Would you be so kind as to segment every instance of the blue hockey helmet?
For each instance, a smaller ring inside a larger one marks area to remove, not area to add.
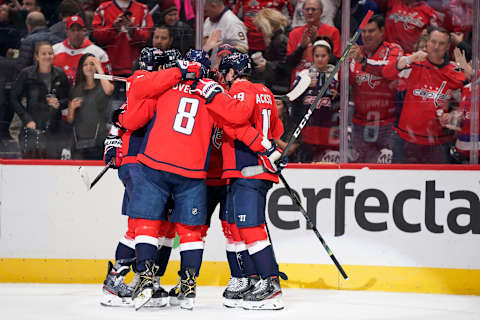
[[[176,61],[182,58],[180,53],[179,50],[175,49],[171,49],[163,51],[160,54],[155,57],[156,59],[156,65],[162,69],[167,69],[176,66]]]
[[[225,77],[230,70],[230,69],[234,69],[234,78],[241,76],[250,76],[252,72],[252,64],[251,60],[248,55],[238,52],[234,52],[224,57],[221,61],[219,67],[219,72]]]
[[[192,62],[197,62],[201,64],[202,65],[201,70],[201,77],[207,77],[208,74],[210,69],[211,63],[208,56],[206,52],[202,50],[191,49],[186,53],[185,58],[185,60]]]
[[[154,48],[150,47],[146,47],[141,50],[141,51],[139,59],[139,65],[141,70],[151,71],[155,70],[157,66],[155,62],[155,55],[158,53],[156,52],[161,50]]]

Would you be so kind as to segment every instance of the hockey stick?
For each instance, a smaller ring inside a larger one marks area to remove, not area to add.
[[[95,184],[99,181],[108,170],[108,169],[112,167],[114,162],[114,158],[112,158],[109,162],[99,173],[92,182],[89,189],[92,189]]]
[[[342,55],[336,64],[333,70],[328,77],[322,87],[313,103],[310,106],[303,118],[298,125],[292,136],[291,136],[287,145],[283,151],[281,158],[276,161],[277,164],[283,161],[292,145],[294,144],[313,112],[317,107],[327,89],[341,65],[348,55],[353,45],[355,44],[363,29],[372,15],[373,15],[373,11],[369,10],[362,21],[359,27],[353,36],[348,43]],[[259,165],[255,166],[246,167],[241,170],[242,175],[246,177],[250,177],[256,175],[266,172],[266,170],[263,166]]]
[[[276,95],[273,97],[277,98],[281,98],[285,97],[291,102],[295,100],[299,97],[306,91],[310,84],[311,80],[310,76],[309,75],[309,71],[306,69],[301,71],[298,75],[299,77],[299,81],[291,91],[285,95]]]
[[[127,78],[123,77],[108,75],[95,73],[94,75],[94,79],[99,79],[99,80],[103,79],[111,81],[117,81],[126,82],[128,81]]]
[[[327,244],[312,221],[307,212],[303,207],[300,200],[292,190],[285,179],[281,173],[278,174],[280,178],[291,198],[297,205],[305,218],[308,226],[312,229],[326,251],[345,280],[349,280],[348,276],[340,264]]]

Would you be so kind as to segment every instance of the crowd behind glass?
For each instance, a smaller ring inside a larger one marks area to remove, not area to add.
[[[92,0],[34,1],[0,0],[0,158],[101,160],[103,156],[103,142],[109,130],[111,113],[126,101],[125,82],[93,79],[95,73],[129,77],[138,67],[138,56],[143,47],[155,47],[163,50],[176,48],[183,54],[195,45],[195,9],[193,0],[168,0],[148,1],[118,0],[110,1]],[[473,0],[449,0],[435,1],[393,0],[359,1],[351,0],[350,23],[352,35],[368,9],[375,13],[352,48],[346,65],[349,69],[349,97],[346,134],[348,143],[346,161],[361,163],[468,163],[472,142],[470,138],[471,101]],[[286,132],[277,143],[284,148],[293,131],[329,77],[342,53],[341,40],[342,9],[340,0],[204,0],[203,49],[209,53],[213,64],[218,64],[223,52],[231,46],[250,55],[255,65],[251,80],[266,84],[276,96],[277,107]],[[289,162],[313,163],[340,162],[341,69],[334,76],[298,141],[289,150]],[[286,95],[299,81],[298,73],[306,69],[310,79],[310,87],[298,98],[291,102]]]

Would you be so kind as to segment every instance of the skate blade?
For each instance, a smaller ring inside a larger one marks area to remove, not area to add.
[[[166,298],[152,298],[143,306],[146,308],[158,308],[165,307],[168,303],[168,297],[164,297]]]
[[[183,309],[189,310],[193,310],[195,298],[184,298],[184,299],[180,301],[180,307]]]
[[[115,295],[113,295],[109,293],[104,293],[104,296],[100,299],[100,303],[102,306],[109,307],[133,307],[133,302],[131,298],[130,297],[126,297],[122,298]]]
[[[176,306],[180,305],[181,300],[176,297],[170,296],[169,299],[169,304],[172,306]]]
[[[144,289],[133,301],[135,306],[136,312],[151,300],[153,293],[153,289],[149,288],[150,289]]]
[[[271,298],[273,299],[269,299],[260,301],[243,301],[242,307],[246,310],[280,310],[284,309],[284,305],[282,301],[277,298]]]
[[[224,298],[223,301],[223,305],[228,308],[235,308],[239,307],[241,308],[243,304],[243,300],[241,299],[230,299]]]

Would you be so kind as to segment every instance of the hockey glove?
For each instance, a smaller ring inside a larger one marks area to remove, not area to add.
[[[199,95],[205,98],[206,100],[206,104],[210,103],[212,101],[216,94],[223,92],[224,92],[223,88],[221,85],[214,81],[209,79],[199,79],[192,84],[191,87],[190,93],[194,93]]]
[[[279,148],[278,148],[273,140],[270,140],[270,144],[265,152],[258,152],[259,157],[263,164],[263,165],[268,172],[277,174],[281,172],[285,168],[288,161],[286,157],[282,159],[282,155],[283,151]]]
[[[182,80],[195,80],[207,75],[203,75],[201,66],[203,66],[198,62],[191,62],[183,60],[177,60],[176,63],[177,67],[180,69],[182,76]]]
[[[112,167],[115,168],[119,168],[121,164],[122,160],[122,155],[121,151],[122,147],[122,140],[119,136],[109,134],[105,140],[104,145],[104,158],[105,164],[109,164],[112,159],[113,159],[113,163]]]
[[[124,108],[121,108],[114,110],[112,114],[112,122],[116,127],[120,129],[124,129],[121,124],[119,120],[121,114],[122,115],[125,111],[125,109]]]

